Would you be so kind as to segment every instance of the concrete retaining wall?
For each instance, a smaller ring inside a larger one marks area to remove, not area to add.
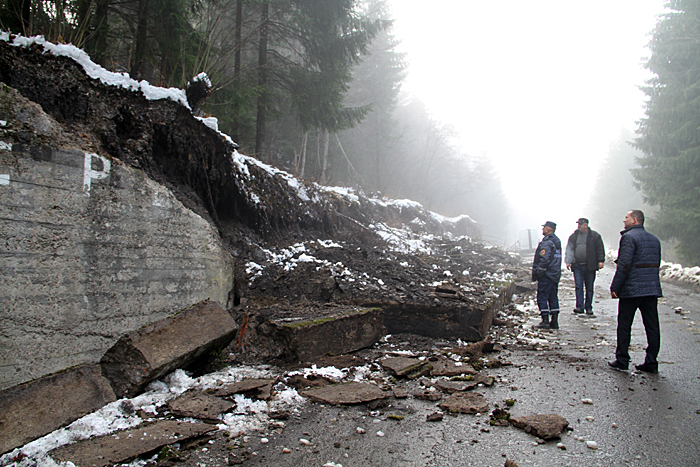
[[[0,390],[79,364],[97,362],[122,334],[168,316],[179,310],[208,298],[226,306],[233,281],[232,260],[220,243],[218,232],[205,220],[184,207],[169,190],[146,177],[142,172],[116,161],[79,149],[58,149],[49,143],[61,131],[35,104],[0,101],[2,113],[0,117],[0,277]]]

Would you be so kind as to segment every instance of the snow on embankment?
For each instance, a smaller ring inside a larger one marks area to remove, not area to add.
[[[420,250],[425,235],[451,235],[475,238],[480,236],[480,227],[467,216],[447,218],[426,210],[418,203],[407,200],[394,200],[343,187],[327,187],[301,180],[286,172],[239,153],[235,142],[227,135],[219,131],[217,119],[213,117],[201,118],[193,116],[184,90],[154,86],[145,81],[136,81],[127,74],[111,72],[92,62],[88,54],[72,45],[50,43],[40,36],[30,38],[0,32],[0,39],[12,47],[21,47],[43,54],[71,59],[82,68],[91,81],[97,79],[103,86],[86,85],[84,76],[68,75],[72,70],[61,69],[52,84],[60,83],[62,78],[68,78],[86,102],[85,109],[119,108],[119,119],[126,119],[133,127],[127,141],[114,127],[111,115],[91,115],[91,121],[83,122],[99,136],[98,140],[112,144],[104,148],[106,152],[130,165],[152,171],[165,164],[171,169],[165,173],[148,173],[156,179],[167,178],[174,184],[187,184],[198,196],[211,217],[220,227],[242,225],[267,238],[283,238],[290,232],[316,232],[318,237],[354,239],[358,241],[384,240],[389,246],[405,251]],[[137,103],[118,102],[124,95],[108,96],[110,87],[128,90],[147,99],[154,106],[161,105],[164,109],[144,109]],[[163,101],[171,101],[187,109],[187,119],[175,118]],[[196,120],[214,132],[214,136],[195,134]],[[46,64],[22,63],[26,69],[36,66],[48,75],[52,72]],[[60,88],[45,92],[54,92],[53,101],[66,97]],[[156,129],[148,120],[159,117],[162,124]],[[138,152],[123,144],[139,142]],[[160,154],[168,154],[168,161],[159,160]],[[209,81],[204,73],[194,79]],[[71,112],[71,119],[78,119],[77,112]],[[15,66],[20,58],[13,56]],[[94,120],[103,120],[99,126]]]
[[[660,268],[660,276],[661,280],[680,282],[696,286],[700,286],[700,267],[696,266],[692,267],[684,267],[680,264],[663,261],[661,261]],[[618,250],[609,250],[606,254],[606,261],[613,263],[618,255]]]
[[[680,264],[670,263],[661,261],[660,274],[662,280],[676,281],[689,284],[696,286],[700,286],[700,267],[697,266],[685,268]]]

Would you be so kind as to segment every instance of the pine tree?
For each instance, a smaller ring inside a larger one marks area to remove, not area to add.
[[[619,138],[610,145],[607,157],[600,169],[586,211],[591,222],[591,228],[600,233],[607,248],[617,248],[620,237],[619,233],[623,228],[622,220],[627,212],[633,209],[642,209],[648,217],[652,217],[651,212],[643,202],[642,194],[634,185],[634,181],[631,170],[637,168],[636,160],[643,155],[640,151],[631,146],[632,133],[628,130],[622,132]]]
[[[636,145],[644,154],[638,159],[639,169],[632,171],[647,202],[660,208],[649,224],[649,228],[661,238],[677,240],[677,251],[684,262],[700,266],[700,148],[700,20],[700,0],[673,0],[666,5],[673,11],[664,15],[657,24],[650,43],[651,55],[646,66],[655,75],[644,89],[648,97],[645,116],[639,123]]]

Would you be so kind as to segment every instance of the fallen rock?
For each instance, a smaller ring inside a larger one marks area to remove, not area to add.
[[[430,376],[457,376],[466,374],[473,375],[477,373],[471,364],[467,363],[457,362],[448,358],[440,356],[433,361],[431,360],[432,368],[430,372]]]
[[[487,411],[489,405],[482,394],[470,392],[459,392],[451,395],[444,401],[440,403],[440,408],[446,411],[456,413],[464,413],[468,414],[483,413]]]
[[[408,395],[406,391],[402,388],[394,386],[393,388],[392,386],[392,391],[394,398],[399,399],[403,399],[408,397]]]
[[[232,317],[218,303],[207,300],[166,319],[148,325],[122,336],[116,344],[105,353],[101,360],[102,373],[110,382],[117,398],[133,397],[139,393],[151,382],[178,368],[187,368],[212,351],[225,347],[236,336],[238,328]]]
[[[356,382],[330,385],[301,392],[301,395],[317,402],[327,403],[331,405],[354,404],[372,401],[388,397],[386,393],[376,386],[371,384]]]
[[[518,281],[514,283],[514,289],[515,293],[521,294],[531,292],[535,290],[537,290],[536,289],[533,282],[529,281]]]
[[[222,413],[231,410],[236,404],[211,395],[204,394],[200,391],[193,390],[186,392],[168,403],[169,408],[174,415],[178,417],[192,417],[203,421],[215,423],[218,421],[217,416]]]
[[[492,376],[485,376],[478,374],[465,379],[456,379],[447,381],[443,380],[437,381],[434,386],[438,389],[446,393],[451,394],[457,392],[470,390],[476,388],[479,384],[483,384],[485,386],[492,386],[496,379]]]
[[[410,379],[415,379],[429,374],[432,369],[432,364],[426,360],[420,360],[415,358],[397,357],[390,357],[381,360],[379,362],[381,366],[396,376],[402,377],[406,377]]]
[[[511,422],[514,426],[545,440],[559,438],[562,432],[569,426],[569,422],[564,418],[556,414],[546,414],[544,415],[534,415],[522,417],[511,418]]]
[[[75,367],[53,375],[43,377],[31,382],[18,385],[0,392],[0,455],[45,435],[82,417],[116,400],[115,395],[107,380],[102,377],[99,365],[87,364]]]
[[[298,391],[304,389],[315,387],[320,387],[328,385],[333,383],[332,381],[326,378],[316,375],[309,375],[308,378],[304,376],[299,374],[288,376],[285,382],[286,385],[295,389]]]
[[[510,424],[509,422],[511,415],[506,409],[497,408],[490,414],[490,426],[509,426]]]
[[[444,416],[443,413],[439,412],[434,412],[436,413],[429,414],[427,417],[427,421],[435,422],[436,421],[442,421]]]
[[[434,391],[424,391],[426,392],[418,393],[414,394],[414,398],[416,399],[432,401],[436,401],[440,400],[444,397],[443,396],[440,392]]]
[[[203,435],[218,428],[213,425],[198,423],[190,423],[167,420],[151,424],[143,424],[137,428],[118,432],[108,435],[62,446],[47,453],[54,459],[60,462],[71,462],[77,466],[103,467],[126,462],[142,454],[151,452],[164,446]]]
[[[435,383],[435,388],[448,394],[452,394],[456,392],[460,392],[469,390],[478,386],[478,382],[474,381],[442,381],[442,380]]]
[[[220,397],[224,397],[241,393],[249,397],[265,400],[271,399],[271,389],[275,379],[260,378],[262,379],[248,379],[233,383],[207,392],[209,394]]]

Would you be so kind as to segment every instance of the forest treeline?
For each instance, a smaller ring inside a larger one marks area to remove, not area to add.
[[[508,207],[495,171],[488,160],[462,153],[449,126],[433,118],[421,103],[400,92],[408,68],[392,32],[391,14],[387,0],[2,0],[0,15],[1,29],[25,35],[42,35],[49,41],[71,43],[85,50],[95,62],[112,71],[127,72],[133,78],[161,86],[185,88],[192,78],[205,71],[213,85],[197,112],[218,118],[220,130],[231,136],[243,152],[302,177],[323,184],[351,186],[395,198],[408,198],[420,202],[427,208],[447,216],[469,215],[481,224],[486,238],[504,245],[507,232]]]
[[[700,20],[700,0],[673,0],[666,3],[667,12],[660,16],[652,33],[649,45],[650,55],[644,66],[652,72],[652,77],[642,89],[646,96],[645,115],[638,123],[636,135],[622,134],[619,141],[612,144],[605,164],[602,168],[591,199],[591,207],[601,233],[612,241],[609,246],[616,249],[619,238],[615,231],[622,228],[622,218],[629,209],[644,209],[647,216],[646,227],[664,241],[664,258],[688,266],[700,266],[700,147]]]

